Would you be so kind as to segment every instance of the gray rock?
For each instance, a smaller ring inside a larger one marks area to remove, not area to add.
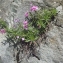
[[[1,58],[1,55],[0,57],[0,63],[4,63],[3,62]]]
[[[35,50],[32,52],[33,56],[35,56],[39,61],[41,58],[41,56],[38,50]]]
[[[63,15],[63,7],[62,9],[63,6],[61,5],[57,7],[56,8],[56,9],[59,15]]]
[[[1,43],[5,41],[3,40],[6,40],[5,35],[7,34],[1,34],[0,32],[0,55],[1,57],[0,61],[2,58],[3,63],[14,63],[13,53],[13,49],[11,48],[9,48],[9,44],[4,45],[4,44]]]
[[[63,27],[63,16],[59,15],[61,16],[57,16],[57,18],[56,25],[60,27]]]
[[[30,57],[28,61],[30,63],[38,63],[39,61],[40,60],[36,60],[38,59],[34,57]]]
[[[57,17],[56,18],[56,25],[60,27],[63,27],[63,7],[62,9],[63,6],[61,5],[56,8],[56,9],[58,13]]]
[[[47,5],[54,7],[56,7],[59,12],[60,9],[60,12],[58,16],[57,17],[57,22],[55,23],[59,26],[57,26],[53,24],[51,24],[51,26],[48,32],[46,32],[47,37],[44,41],[44,44],[43,41],[40,45],[40,48],[37,48],[39,52],[39,56],[36,52],[36,56],[37,54],[40,58],[41,57],[39,61],[36,57],[30,57],[28,60],[25,54],[25,57],[21,63],[63,63],[63,27],[62,29],[63,25],[63,13],[62,15],[63,10],[60,4],[61,3],[63,7],[63,3],[59,0],[45,0],[47,1],[43,0],[45,4],[42,5]],[[24,13],[29,10],[30,6],[30,1],[27,3],[23,2],[19,0],[18,2],[18,0],[14,0],[14,2],[10,1],[12,0],[7,0],[3,1],[5,0],[0,0],[0,9],[3,11],[0,11],[1,12],[0,15],[2,17],[6,20],[10,22],[11,20],[12,22],[12,17],[17,18],[19,18],[22,22],[24,19]],[[4,34],[2,34],[4,35],[0,34],[0,54],[1,58],[0,61],[2,58],[3,63],[17,63],[13,61],[15,60],[14,59],[12,55],[13,55],[13,53],[12,49],[11,47],[10,49],[8,44],[6,45],[1,44],[1,43],[5,38]],[[36,3],[34,3],[32,4],[38,5],[37,1]],[[60,24],[61,27],[59,27]],[[43,4],[39,4],[41,5]]]
[[[55,8],[61,4],[62,2],[62,0],[43,0],[45,4],[51,7],[55,7]]]

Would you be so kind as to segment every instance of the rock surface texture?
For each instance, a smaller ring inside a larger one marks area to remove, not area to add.
[[[0,32],[0,63],[14,63],[14,61],[12,51],[10,47],[9,49],[9,44],[4,45],[2,42],[4,42],[5,39],[6,41],[5,34],[1,34]]]
[[[58,16],[56,18],[55,23],[51,22],[49,30],[46,32],[46,37],[47,35],[46,39],[44,39],[40,45],[41,46],[37,48],[37,50],[41,57],[40,56],[40,60],[39,60],[35,57],[31,56],[31,57],[28,58],[30,59],[26,59],[26,55],[21,62],[22,63],[63,63],[63,2],[62,4],[63,1],[61,0],[45,0],[43,1],[41,0],[42,4],[39,4],[43,6],[44,5],[45,6],[47,2],[48,7],[49,6],[51,6],[56,8],[57,10],[58,12],[59,10]],[[18,0],[7,0],[3,1],[5,0],[0,0],[0,18],[4,18],[4,20],[6,20],[11,23],[11,22],[13,19],[14,18],[19,18],[22,22],[24,19],[24,13],[29,10],[30,4],[30,2],[29,2],[24,5],[23,2],[24,1]],[[14,61],[13,52],[13,51],[11,47],[10,48],[8,44],[4,45],[1,43],[3,41],[6,39],[5,36],[5,34],[0,34],[0,58],[0,63],[17,63]],[[39,2],[40,2],[40,0],[36,0]],[[37,3],[34,4],[37,5]],[[4,3],[4,7],[3,5]]]

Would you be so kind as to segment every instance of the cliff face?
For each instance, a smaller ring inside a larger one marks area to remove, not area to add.
[[[29,59],[26,58],[26,54],[24,57],[21,62],[22,63],[63,63],[63,5],[61,0],[46,0],[45,2],[41,0],[42,1],[38,0],[41,4],[39,5],[46,6],[46,5],[54,7],[58,10],[56,11],[60,11],[58,15],[54,21],[53,23],[52,21],[49,27],[51,28],[47,31],[49,32],[46,32],[46,37],[47,35],[46,39],[44,39],[40,45],[41,46],[36,49],[38,51],[39,55],[38,55],[40,59],[39,61],[36,57],[29,57]],[[8,23],[12,23],[12,20],[15,18],[19,18],[22,22],[24,19],[24,14],[28,9],[29,11],[30,3],[31,2],[27,2],[25,3],[21,0],[0,0],[0,18],[4,18],[2,19],[7,20]],[[0,55],[1,59],[0,57],[1,62],[0,63],[16,63],[14,60],[12,48],[11,47],[10,48],[8,44],[4,45],[1,43],[1,42],[5,40],[3,39],[6,39],[4,34],[2,35],[1,33],[0,36]],[[38,3],[34,2],[35,5],[38,5]]]

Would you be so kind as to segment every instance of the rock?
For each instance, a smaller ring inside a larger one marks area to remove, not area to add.
[[[40,60],[36,60],[38,59],[34,57],[30,57],[28,61],[30,63],[38,63],[39,61]]]
[[[9,44],[4,45],[2,42],[4,42],[5,39],[6,41],[5,35],[7,34],[1,34],[0,32],[0,53],[1,59],[0,60],[4,61],[2,62],[5,63],[14,63],[13,52],[13,48],[9,48]]]
[[[55,7],[55,8],[61,4],[62,0],[43,0],[45,4],[51,7]]]
[[[32,53],[34,57],[36,57],[39,61],[41,58],[41,56],[39,52],[40,51],[34,50]]]
[[[63,6],[61,5],[56,8],[56,9],[58,13],[57,17],[56,18],[56,25],[60,27],[63,27],[63,7],[62,9]]]
[[[62,28],[60,26],[59,31],[62,31],[60,32],[60,39],[63,42],[63,28]],[[62,43],[63,44],[63,43]]]
[[[38,52],[36,54],[40,59],[41,60],[36,59],[38,58],[34,56],[35,57],[31,56],[33,57],[30,56],[28,60],[25,54],[25,58],[24,56],[23,61],[20,63],[63,63],[63,2],[62,4],[63,0],[61,3],[61,0],[43,0],[45,4],[43,4],[43,6],[48,5],[52,7],[54,7],[58,10],[56,11],[60,11],[57,17],[57,21],[56,24],[58,25],[52,24],[51,25],[51,26],[48,32],[46,32],[46,34],[47,38],[42,41],[42,44],[41,42],[39,49],[38,47]],[[21,3],[20,2],[22,1],[18,0],[20,1],[16,0],[14,0],[14,2],[10,1],[12,0],[7,0],[3,1],[5,0],[0,0],[0,5],[1,3],[0,7],[1,11],[0,10],[1,13],[0,14],[1,18],[2,16],[6,19],[5,20],[9,21],[9,22],[13,20],[13,18],[11,17],[18,18],[22,21],[24,20],[24,13],[29,10],[30,6],[30,2],[26,3],[25,2]],[[12,49],[14,48],[9,48],[9,45],[8,44],[4,45],[1,43],[5,38],[4,34],[2,34],[4,35],[0,34],[0,53],[1,59],[0,60],[4,61],[2,62],[5,63],[16,63],[14,60],[13,53]],[[34,2],[35,5],[38,5],[37,1],[36,3]],[[4,3],[4,7],[3,5]],[[40,5],[42,5],[41,3]],[[35,55],[35,52],[34,53]]]
[[[62,5],[61,5],[56,8],[56,9],[58,13],[58,14],[63,15],[63,12]]]
[[[4,63],[3,62],[1,58],[1,55],[0,57],[0,63]]]
[[[56,25],[60,27],[63,27],[63,17],[61,16],[57,16],[57,18]]]

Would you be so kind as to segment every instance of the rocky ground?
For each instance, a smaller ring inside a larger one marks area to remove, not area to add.
[[[63,1],[62,0],[45,0],[45,2],[42,1],[42,4],[40,4],[44,6],[48,5],[49,6],[55,7],[57,9],[57,11],[59,11],[58,16],[55,18],[54,22],[51,22],[51,24],[49,25],[49,30],[46,32],[46,36],[47,36],[46,39],[43,40],[42,43],[40,44],[40,47],[38,47],[36,49],[38,51],[38,54],[36,53],[36,55],[38,55],[39,58],[40,58],[40,60],[37,59],[37,57],[30,56],[29,59],[27,59],[26,54],[22,60],[21,63],[63,63],[63,4],[62,3]],[[13,57],[13,51],[11,47],[10,48],[8,44],[4,45],[4,44],[2,44],[1,42],[4,42],[4,41],[6,38],[5,38],[5,34],[0,34],[0,63],[17,63],[14,61],[14,57]],[[4,12],[4,15],[3,14],[0,14],[0,16],[1,18],[4,18],[5,20],[10,20],[9,18],[11,16],[11,13],[13,14],[12,16],[15,15],[15,18],[18,18],[21,19],[23,21],[24,20],[24,13],[26,10],[29,10],[29,5],[28,5],[29,3],[27,3],[25,6],[24,4],[21,4],[18,2],[19,4],[15,4],[16,5],[16,8],[14,7],[15,9],[17,9],[17,12],[15,13],[16,12],[12,13],[12,11],[9,11],[9,8],[7,6],[10,4],[6,5],[6,2],[5,4],[7,9],[8,9],[7,11],[6,11],[4,6],[1,8],[1,6],[0,7],[1,10],[0,10],[0,13],[2,13],[2,10],[5,10],[5,12],[3,11]],[[2,0],[2,3],[1,3],[1,0],[0,1],[1,4],[0,5],[2,5],[3,2],[5,2]],[[10,15],[7,14],[8,12],[10,12]],[[11,2],[10,0],[9,1],[5,0],[5,1],[9,2],[10,1]],[[14,5],[14,2],[11,3]],[[12,17],[11,17],[11,20],[12,20]],[[5,19],[5,17],[7,18]],[[16,0],[17,1],[17,0]],[[40,2],[40,1],[39,1]],[[37,5],[37,4],[36,4]],[[54,4],[54,5],[53,5]],[[12,6],[13,7],[13,6]],[[3,17],[2,17],[3,16]]]

